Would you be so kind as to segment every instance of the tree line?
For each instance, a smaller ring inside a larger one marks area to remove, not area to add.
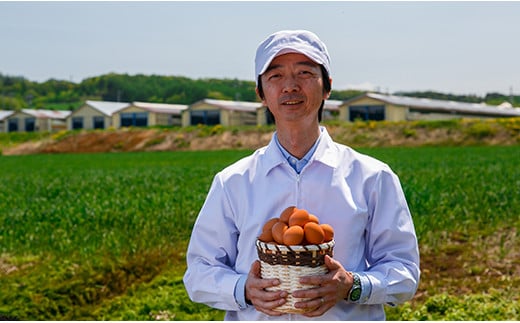
[[[243,101],[258,101],[255,91],[255,82],[235,79],[192,79],[180,76],[166,76],[137,74],[133,75],[111,73],[85,79],[79,83],[62,80],[50,79],[44,82],[34,82],[20,76],[11,76],[0,74],[0,110],[18,110],[26,108],[37,109],[61,109],[72,110],[78,107],[86,100],[96,100],[126,102],[138,101],[188,105],[206,98]],[[520,103],[520,96],[509,96],[498,93],[490,93],[483,97],[472,95],[458,95],[441,93],[430,91],[428,92],[398,92],[393,94],[398,95],[478,103],[483,102],[492,105],[498,105],[505,101],[513,103]],[[365,93],[357,90],[333,90],[330,99],[337,100],[347,100]]]

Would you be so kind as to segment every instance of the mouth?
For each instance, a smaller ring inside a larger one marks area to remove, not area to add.
[[[297,105],[303,103],[303,101],[299,100],[292,100],[288,101],[282,102],[282,105],[289,105],[289,106],[293,105]]]
[[[280,104],[284,106],[292,106],[299,105],[305,102],[304,97],[300,96],[292,95],[291,96],[287,96],[283,97],[280,98]]]

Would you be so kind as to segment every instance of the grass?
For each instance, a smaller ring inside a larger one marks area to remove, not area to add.
[[[183,287],[181,278],[185,268],[184,253],[194,220],[202,204],[214,174],[230,163],[250,153],[246,150],[239,151],[119,153],[0,156],[0,296],[0,316],[25,320],[221,320],[224,313],[189,301]],[[413,215],[420,244],[423,273],[418,295],[412,302],[387,310],[389,319],[405,320],[446,319],[490,320],[495,319],[516,320],[520,319],[518,267],[520,191],[519,146],[495,147],[364,148],[359,150],[389,163],[400,177]]]

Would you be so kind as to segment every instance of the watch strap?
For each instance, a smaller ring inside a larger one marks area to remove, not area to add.
[[[354,303],[359,301],[361,297],[362,291],[361,279],[357,273],[352,273],[351,271],[351,274],[353,278],[353,284],[348,294],[347,299],[350,302],[354,302]]]

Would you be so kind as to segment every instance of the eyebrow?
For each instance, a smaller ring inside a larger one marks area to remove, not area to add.
[[[297,62],[296,65],[301,65],[311,67],[317,67],[320,65],[311,61],[299,61],[301,62]],[[269,66],[264,73],[264,74],[267,73],[272,70],[283,67],[283,65],[281,64],[273,64]]]

